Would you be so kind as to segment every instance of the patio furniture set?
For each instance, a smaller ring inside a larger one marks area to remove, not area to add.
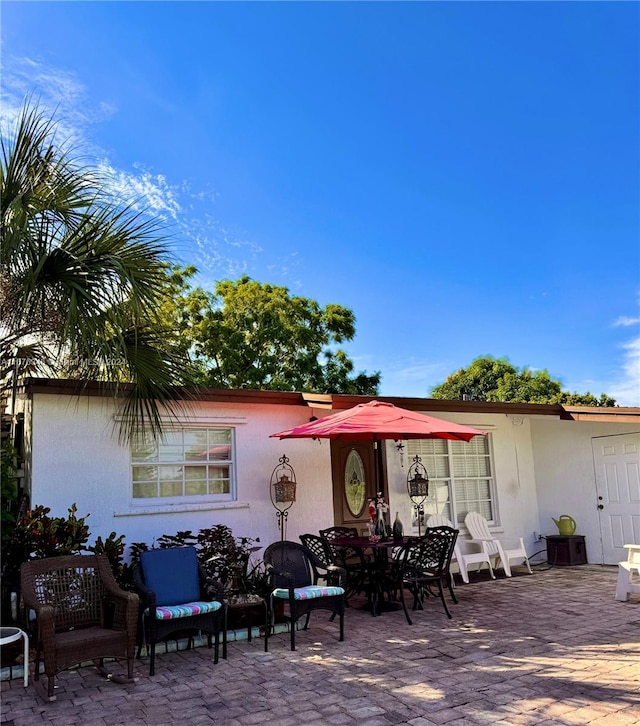
[[[133,683],[134,657],[140,657],[144,645],[150,656],[149,675],[154,676],[156,644],[179,632],[189,633],[204,632],[209,648],[214,648],[214,664],[218,662],[220,639],[223,646],[223,659],[227,657],[227,616],[229,608],[264,608],[264,647],[267,652],[276,600],[286,603],[285,618],[290,622],[290,648],[295,651],[298,620],[307,629],[312,611],[325,610],[338,620],[339,640],[344,641],[344,615],[352,597],[364,593],[372,615],[402,608],[408,624],[412,624],[406,596],[412,597],[411,609],[423,609],[425,597],[438,597],[448,618],[452,618],[445,594],[457,604],[450,564],[457,560],[463,582],[468,582],[468,564],[486,565],[492,578],[499,563],[510,578],[510,561],[517,560],[532,572],[524,549],[510,549],[484,531],[478,515],[466,518],[479,529],[468,528],[480,550],[471,560],[459,551],[458,531],[440,517],[432,517],[423,536],[383,541],[359,536],[356,529],[336,527],[313,534],[300,535],[301,543],[282,541],[267,546],[263,558],[270,577],[270,598],[252,597],[227,603],[219,583],[206,579],[193,547],[166,548],[142,552],[135,578],[137,593],[121,590],[115,581],[106,555],[74,555],[33,560],[22,564],[22,594],[25,606],[35,614],[35,631],[32,635],[35,648],[34,681],[37,692],[46,701],[55,700],[55,674],[74,665],[91,660],[102,674],[116,683]],[[630,593],[640,593],[640,545],[627,545],[628,561],[620,563],[616,599],[625,601]],[[2,628],[2,644],[24,639],[25,663],[24,686],[28,681],[28,634],[17,628]],[[125,660],[126,676],[108,671],[106,661]],[[42,663],[45,679],[40,679]]]
[[[156,663],[156,644],[179,632],[204,632],[209,647],[214,649],[214,663],[218,662],[221,639],[224,659],[227,655],[227,619],[229,608],[252,609],[262,604],[265,614],[264,639],[266,652],[274,611],[274,602],[279,600],[288,604],[286,616],[291,624],[291,650],[295,649],[296,622],[303,616],[305,629],[314,610],[325,609],[339,619],[339,638],[343,641],[345,596],[367,589],[374,614],[385,590],[393,588],[403,596],[403,585],[413,593],[417,604],[427,582],[418,580],[417,565],[423,553],[419,546],[405,546],[406,558],[394,557],[388,572],[383,572],[380,557],[375,568],[364,554],[361,541],[354,541],[352,546],[331,545],[326,537],[303,536],[303,544],[284,541],[271,544],[264,553],[264,561],[270,576],[271,601],[255,597],[226,603],[221,585],[206,578],[194,547],[163,548],[142,552],[135,573],[135,593],[122,590],[116,582],[106,555],[72,555],[31,560],[23,564],[21,574],[24,606],[34,615],[34,683],[39,695],[46,701],[55,700],[55,676],[60,671],[84,661],[93,661],[102,674],[116,682],[133,682],[134,657],[140,657],[144,645],[150,656],[149,675],[154,676]],[[28,678],[28,634],[16,628],[2,631],[3,644],[23,638],[25,650],[25,686]],[[126,661],[126,677],[109,672],[104,662],[115,659]],[[451,555],[444,556],[439,568],[447,567]],[[382,586],[382,575],[389,577],[389,586]],[[446,548],[452,552],[454,537]]]

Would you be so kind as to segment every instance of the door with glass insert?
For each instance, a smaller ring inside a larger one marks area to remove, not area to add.
[[[356,527],[360,532],[365,529],[369,520],[368,505],[368,500],[375,495],[375,451],[373,442],[331,441],[331,450],[335,525],[342,526]]]

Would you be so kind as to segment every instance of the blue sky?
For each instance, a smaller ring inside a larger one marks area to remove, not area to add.
[[[506,356],[517,367],[545,368],[570,391],[612,394],[620,405],[640,405],[640,282],[639,3],[629,2],[109,2],[6,2],[2,4],[2,114],[6,122],[29,92],[57,111],[62,131],[79,139],[122,194],[134,193],[169,222],[176,259],[199,266],[202,285],[246,274],[259,281],[285,285],[295,294],[352,307],[357,319],[357,337],[345,347],[359,370],[381,371],[383,395],[423,396],[446,376],[481,355]]]

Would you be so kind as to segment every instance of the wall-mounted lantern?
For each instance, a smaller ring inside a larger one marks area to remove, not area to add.
[[[274,469],[271,476],[270,485],[270,493],[271,501],[276,511],[278,526],[281,536],[281,540],[285,540],[286,526],[288,518],[288,511],[296,499],[296,489],[297,485],[295,472],[289,463],[289,458],[284,455],[279,460],[278,464]]]
[[[424,519],[424,502],[428,495],[429,489],[429,481],[428,474],[425,467],[421,462],[421,458],[416,455],[413,460],[413,464],[410,466],[407,477],[407,487],[410,498],[411,498],[418,522],[418,536],[421,536],[421,525]]]

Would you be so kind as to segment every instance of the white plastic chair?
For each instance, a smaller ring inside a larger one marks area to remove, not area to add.
[[[516,561],[525,564],[530,574],[533,574],[525,549],[523,538],[516,538],[519,544],[510,548],[505,547],[502,540],[496,538],[490,533],[487,520],[477,512],[469,512],[465,518],[465,524],[472,538],[471,541],[481,545],[484,552],[496,561],[493,567],[497,567],[497,559],[501,563],[507,577],[512,577],[510,561]]]
[[[453,559],[457,564],[464,583],[469,584],[468,565],[473,564],[479,564],[478,570],[479,572],[483,564],[487,564],[492,579],[495,579],[490,556],[482,548],[479,552],[463,553],[457,539],[454,549],[454,555]],[[439,514],[434,514],[429,516],[426,527],[445,526],[455,528],[451,521],[443,515]]]
[[[623,546],[627,549],[628,555],[627,561],[618,562],[618,574],[615,599],[621,601],[627,601],[629,594],[640,594],[640,544],[627,544]]]

